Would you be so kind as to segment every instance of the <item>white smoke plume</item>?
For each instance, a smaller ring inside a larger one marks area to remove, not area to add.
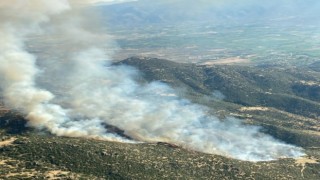
[[[176,144],[191,149],[203,152],[223,155],[241,160],[258,161],[271,160],[283,157],[297,157],[303,155],[302,149],[276,140],[269,136],[259,132],[259,127],[242,125],[238,119],[230,118],[222,121],[206,113],[206,108],[172,95],[175,91],[163,83],[156,82],[140,85],[134,79],[139,73],[132,68],[125,66],[113,66],[110,58],[106,54],[106,48],[111,48],[113,44],[109,37],[100,31],[91,17],[93,14],[87,11],[83,6],[83,2],[62,0],[15,0],[11,1],[0,2],[0,33],[1,37],[0,46],[0,84],[6,105],[18,110],[25,114],[30,126],[48,130],[52,133],[61,136],[82,137],[121,141],[130,141],[109,132],[105,129],[105,124],[112,125],[124,130],[125,134],[138,141],[153,142],[161,141]]]

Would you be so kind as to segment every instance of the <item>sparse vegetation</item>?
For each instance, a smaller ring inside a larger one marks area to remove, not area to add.
[[[311,81],[319,83],[317,79],[320,75],[314,72],[298,73],[294,70],[285,70],[269,68],[263,70],[256,67],[226,66],[216,66],[210,67],[176,63],[158,59],[146,59],[132,58],[121,62],[138,67],[145,74],[139,79],[141,83],[154,80],[166,82],[179,90],[179,94],[192,101],[212,108],[212,112],[222,118],[228,116],[234,116],[242,119],[244,123],[262,126],[262,131],[286,142],[304,147],[306,151],[305,159],[284,159],[268,162],[246,162],[220,156],[201,153],[164,143],[151,143],[129,144],[114,142],[108,142],[91,139],[57,137],[45,132],[40,132],[26,127],[24,118],[17,113],[2,108],[0,122],[0,142],[9,142],[0,148],[0,179],[45,179],[49,178],[72,179],[306,179],[311,180],[320,178],[319,169],[320,169],[319,100],[308,93],[302,93],[300,88],[298,92],[294,85],[302,81]],[[220,91],[226,99],[216,99],[211,94],[215,91]]]

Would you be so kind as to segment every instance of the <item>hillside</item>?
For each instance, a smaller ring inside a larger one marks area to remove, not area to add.
[[[320,73],[309,69],[300,67],[297,69],[292,68],[288,69],[272,67],[266,68],[251,66],[234,66],[226,65],[204,66],[198,66],[194,64],[181,64],[165,60],[148,58],[144,59],[136,58],[130,58],[121,62],[137,67],[143,73],[143,77],[148,81],[161,81],[169,84],[177,89],[177,93],[191,100],[196,103],[211,107],[216,110],[213,112],[223,117],[229,115],[238,117],[251,124],[263,126],[265,131],[280,139],[289,143],[293,143],[305,147],[319,145],[320,137],[318,136],[320,128],[319,124],[320,108],[320,80],[319,82]],[[223,94],[223,102],[215,97],[217,92]]]
[[[20,114],[2,107],[0,109],[0,179],[41,179],[57,177],[65,179],[165,179],[215,179],[319,179],[320,159],[320,130],[319,121],[320,107],[319,82],[320,73],[311,69],[287,69],[271,67],[269,68],[219,65],[211,66],[198,66],[194,64],[182,64],[160,59],[134,57],[116,64],[125,64],[133,66],[141,71],[141,77],[136,77],[141,84],[150,81],[162,81],[174,87],[179,95],[196,103],[210,107],[212,113],[221,117],[234,116],[242,119],[244,123],[263,126],[261,130],[283,141],[303,147],[306,151],[306,157],[299,159],[284,159],[268,162],[248,162],[236,160],[216,155],[212,155],[196,152],[169,144],[160,142],[153,143],[128,144],[88,139],[58,137],[26,127],[26,122]]]
[[[198,66],[194,64],[182,64],[164,60],[148,58],[147,59],[131,58],[121,62],[136,67],[143,72],[144,78],[148,81],[161,81],[167,83],[176,88],[187,88],[187,93],[194,93],[209,96],[215,91],[219,91],[224,94],[226,102],[247,106],[261,106],[272,107],[295,114],[313,118],[319,118],[320,96],[320,83],[319,79],[320,73],[303,67],[295,68],[288,68],[288,69],[272,67],[236,66],[225,65],[205,66]]]

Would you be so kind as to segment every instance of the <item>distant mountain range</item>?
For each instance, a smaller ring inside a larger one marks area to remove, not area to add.
[[[277,1],[273,0],[264,2],[248,0],[240,1],[229,0],[221,2],[217,1],[210,1],[206,0],[196,1],[186,0],[188,1],[176,0],[172,1],[164,0],[154,1],[141,0],[137,1],[98,7],[103,12],[104,16],[109,19],[109,24],[121,26],[136,26],[158,24],[172,24],[184,22],[209,22],[219,24],[223,24],[236,23],[241,24],[246,23],[269,22],[296,23],[296,24],[309,22],[316,23],[320,8],[319,2],[314,0],[304,1],[300,0],[294,1],[289,1],[283,0]]]

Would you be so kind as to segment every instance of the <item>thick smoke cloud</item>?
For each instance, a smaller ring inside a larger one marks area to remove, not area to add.
[[[54,0],[16,0],[9,3],[0,2],[0,34],[2,38],[0,42],[0,84],[6,105],[18,110],[25,114],[30,126],[48,130],[52,133],[61,136],[95,138],[128,142],[133,142],[107,131],[105,125],[112,125],[124,130],[125,134],[138,141],[154,142],[161,141],[176,144],[191,149],[203,152],[223,155],[239,159],[252,161],[271,160],[283,157],[297,157],[303,155],[302,149],[297,147],[280,142],[267,135],[260,133],[258,127],[242,125],[239,120],[232,118],[221,120],[208,114],[206,108],[192,103],[176,96],[174,90],[162,83],[156,82],[145,84],[140,84],[134,80],[139,74],[135,69],[125,66],[113,66],[109,56],[105,52],[106,48],[110,49],[113,45],[112,40],[97,27],[98,23],[93,21],[94,14],[88,11],[76,1]],[[33,51],[40,51],[37,53],[29,53]]]

